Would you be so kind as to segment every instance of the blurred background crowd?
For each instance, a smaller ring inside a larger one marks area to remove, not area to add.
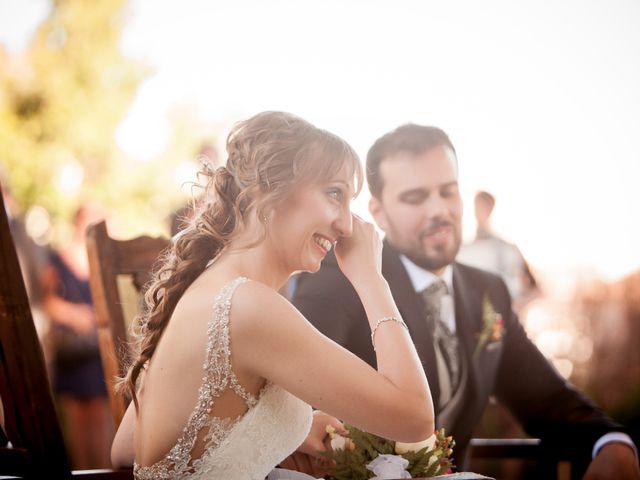
[[[164,2],[112,0],[11,0],[0,3],[0,182],[58,402],[74,468],[106,467],[112,430],[95,338],[83,229],[93,221],[106,217],[111,235],[126,238],[146,233],[168,235],[177,231],[176,212],[184,212],[202,158],[215,165],[224,161],[224,138],[231,124],[263,109],[289,110],[346,138],[363,157],[372,139],[406,121],[442,126],[453,138],[462,165],[466,245],[459,260],[502,273],[514,297],[514,306],[532,339],[563,375],[584,390],[615,419],[628,426],[640,445],[640,229],[638,222],[640,163],[640,63],[639,2],[538,2],[523,7],[504,2],[351,2],[347,7],[336,2]],[[476,436],[519,436],[523,435],[498,406],[492,406]],[[354,202],[354,210],[366,217],[367,192]]]

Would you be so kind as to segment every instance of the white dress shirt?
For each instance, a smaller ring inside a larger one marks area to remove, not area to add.
[[[448,265],[442,275],[438,276],[418,266],[410,260],[405,255],[400,255],[400,259],[404,266],[407,272],[415,291],[419,293],[423,291],[427,288],[434,282],[439,279],[443,280],[447,287],[448,293],[442,297],[441,310],[441,316],[440,320],[444,322],[452,333],[456,332],[455,308],[453,298],[452,266]]]

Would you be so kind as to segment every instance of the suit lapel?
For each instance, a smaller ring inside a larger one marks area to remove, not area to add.
[[[471,359],[478,339],[477,335],[479,331],[482,307],[482,299],[479,291],[468,284],[467,280],[462,274],[458,263],[453,263],[453,284],[455,300],[456,328],[459,333],[458,336],[461,340],[469,359]]]
[[[435,399],[439,398],[439,381],[433,339],[428,331],[425,316],[425,309],[422,299],[415,291],[397,251],[385,240],[383,249],[382,266],[383,275],[389,284],[391,292],[403,318],[409,329],[418,354],[428,379],[432,397]]]
[[[487,372],[482,373],[481,365],[473,355],[478,341],[481,324],[483,294],[480,289],[474,287],[465,276],[459,264],[453,263],[453,284],[455,300],[456,327],[460,344],[464,351],[463,357],[467,364],[468,369],[467,384],[461,387],[467,388],[466,398],[483,398],[482,390],[489,388],[491,383],[487,377]],[[479,407],[476,402],[471,401],[469,405],[473,408]]]

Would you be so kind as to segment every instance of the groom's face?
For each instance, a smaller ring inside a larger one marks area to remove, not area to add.
[[[451,149],[445,146],[438,146],[421,154],[401,153],[383,160],[380,165],[380,174],[383,181],[383,187],[380,198],[373,197],[370,202],[370,210],[378,225],[386,233],[386,237],[390,244],[418,265],[437,274],[441,273],[447,265],[454,261],[461,243],[461,231],[462,201],[459,193],[457,165],[455,155]]]

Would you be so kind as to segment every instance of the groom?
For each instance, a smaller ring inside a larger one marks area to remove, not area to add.
[[[511,309],[511,299],[504,282],[492,274],[454,262],[461,243],[462,204],[458,184],[458,168],[455,150],[447,135],[438,128],[406,124],[378,139],[369,151],[367,158],[367,178],[372,197],[368,206],[377,224],[385,233],[382,268],[403,318],[408,326],[425,369],[435,403],[437,427],[444,427],[456,440],[455,454],[458,464],[462,464],[469,441],[488,403],[490,396],[494,396],[516,416],[530,435],[541,438],[545,448],[591,461],[588,472],[591,477],[640,479],[635,448],[627,435],[588,400],[560,377],[529,339]],[[375,358],[364,310],[353,288],[338,268],[334,255],[329,255],[316,275],[303,274],[299,279],[293,303],[319,330],[375,367]]]

